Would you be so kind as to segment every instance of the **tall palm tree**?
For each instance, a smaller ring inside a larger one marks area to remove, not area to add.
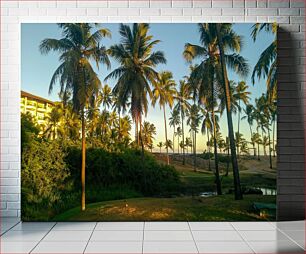
[[[173,79],[172,73],[167,71],[162,71],[164,72],[159,73],[158,81],[154,82],[154,86],[152,102],[152,103],[154,107],[158,100],[158,102],[161,109],[163,109],[164,119],[165,134],[166,142],[167,144],[168,138],[167,132],[166,105],[169,105],[170,108],[172,108],[174,101],[174,99],[176,95],[175,82]],[[167,163],[169,166],[169,159],[168,146],[166,146],[167,159]]]
[[[65,132],[62,124],[61,124],[63,117],[63,113],[62,106],[59,104],[52,108],[52,109],[48,115],[46,117],[47,123],[46,128],[44,131],[43,135],[50,139],[54,140],[59,137],[64,135]]]
[[[144,146],[150,149],[150,145],[153,144],[154,137],[156,134],[156,128],[154,124],[147,121],[145,121],[143,122],[142,131],[142,138]]]
[[[221,68],[220,75],[220,79],[223,85],[223,91],[225,95],[226,101],[226,107],[228,127],[229,138],[230,142],[232,163],[234,180],[235,195],[235,199],[239,200],[243,198],[240,182],[239,171],[234,140],[234,134],[232,117],[231,110],[231,106],[229,84],[228,76],[227,71],[227,66],[231,68],[236,66],[236,70],[241,76],[246,76],[248,72],[248,67],[245,61],[240,62],[241,64],[235,66],[233,63],[234,62],[230,63],[224,50],[231,50],[235,52],[239,52],[241,45],[241,37],[236,34],[232,29],[232,24],[212,24],[215,28],[220,57],[220,64]],[[241,56],[241,60],[245,60]],[[234,53],[235,57],[238,55]]]
[[[267,90],[268,96],[271,102],[271,98],[276,97],[277,81],[276,75],[277,63],[277,39],[275,35],[275,38],[271,44],[262,52],[254,68],[252,75],[252,79],[253,85],[255,82],[255,77],[259,78],[258,79],[267,77],[266,86],[267,84]],[[269,33],[276,35],[277,31],[277,23],[265,23],[261,24],[257,23],[253,25],[251,35],[254,41],[256,41],[258,34],[263,30]]]
[[[49,87],[49,93],[51,93],[55,85],[59,80],[60,88],[60,93],[66,92],[71,92],[72,96],[73,108],[80,116],[82,124],[82,157],[81,180],[82,186],[81,205],[81,209],[85,211],[85,168],[86,146],[86,137],[85,133],[86,117],[85,111],[89,104],[89,99],[98,95],[99,89],[101,89],[101,83],[96,72],[94,71],[90,60],[93,60],[98,68],[100,63],[104,64],[108,67],[111,67],[106,48],[100,44],[101,39],[105,37],[110,37],[111,33],[106,29],[100,28],[93,32],[95,25],[87,23],[63,23],[58,25],[62,30],[63,39],[54,39],[48,38],[43,40],[40,44],[40,50],[43,55],[53,51],[60,53],[60,64],[53,74]]]
[[[175,133],[176,128],[175,127],[179,125],[180,125],[180,112],[177,110],[172,110],[171,113],[171,115],[169,119],[169,124],[171,127],[172,125],[174,129],[173,134],[173,152],[174,154],[175,147],[175,143],[174,138],[175,140],[175,135],[176,131]]]
[[[207,144],[208,152],[209,156],[208,157],[209,161],[208,168],[209,166],[209,171],[211,170],[210,155],[210,133],[212,133],[212,120],[210,114],[210,110],[205,107],[204,107],[202,108],[201,109],[202,113],[204,117],[203,118],[201,130],[201,132],[203,135],[207,134]]]
[[[148,110],[148,104],[147,93],[152,99],[152,92],[150,86],[154,81],[158,79],[158,74],[154,68],[160,63],[165,64],[166,60],[163,52],[159,51],[153,52],[153,47],[161,41],[157,40],[152,40],[153,36],[148,34],[150,28],[149,24],[144,23],[134,24],[132,26],[120,24],[119,29],[119,33],[121,36],[121,43],[111,46],[110,51],[110,55],[121,65],[111,72],[105,79],[106,80],[112,78],[117,80],[112,92],[120,97],[122,101],[126,103],[130,100],[130,111],[136,126],[136,142],[139,147],[141,141],[142,151],[144,151],[143,143],[141,140],[142,134],[142,114],[146,115]]]
[[[261,143],[262,143],[260,134],[258,133],[253,133],[252,137],[251,138],[251,142],[257,144],[257,151],[258,161],[260,160],[260,156],[259,147]]]
[[[241,118],[240,116],[242,107],[241,106],[241,100],[245,106],[249,104],[250,96],[249,98],[250,92],[246,90],[248,90],[248,86],[246,85],[245,81],[240,81],[236,87],[236,94],[238,102],[238,125],[237,123],[238,129],[238,136],[240,133],[240,122]],[[237,153],[239,157],[239,148],[237,145]]]
[[[244,110],[245,116],[242,117],[241,120],[246,119],[249,125],[250,132],[251,138],[251,142],[253,147],[254,157],[256,157],[256,155],[255,142],[252,141],[253,133],[252,126],[255,119],[255,117],[254,113],[255,109],[253,105],[249,104],[248,104]]]
[[[179,151],[180,145],[180,138],[182,135],[182,129],[179,127],[177,127],[177,130],[175,134],[178,138],[178,154],[180,153],[180,149]]]
[[[161,149],[163,146],[163,142],[159,142],[157,145],[158,148],[159,146],[160,151],[160,155],[161,153]]]
[[[184,138],[185,140],[184,133],[184,121],[187,110],[190,108],[190,103],[187,101],[191,99],[191,96],[189,87],[188,83],[184,80],[180,80],[180,84],[179,89],[177,92],[176,99],[177,99],[177,103],[175,106],[175,110],[179,111],[181,115],[181,119],[182,129],[181,128],[182,134],[182,142],[184,143]],[[182,146],[180,145],[183,151],[183,165],[185,165],[185,147],[184,145]]]
[[[187,155],[189,152],[188,148],[191,147],[192,147],[192,141],[190,137],[186,137],[185,142],[187,150]]]
[[[262,143],[265,157],[267,154],[266,147],[269,146],[270,146],[270,142],[268,137],[267,136],[263,136]]]
[[[229,139],[227,136],[224,143],[224,151],[227,152],[227,163],[225,176],[228,176],[229,172],[229,167],[230,151],[230,144]]]
[[[193,144],[194,170],[196,170],[196,148],[196,136],[198,132],[198,128],[202,118],[203,117],[199,114],[200,110],[199,106],[195,104],[193,104],[189,109],[187,112],[187,124],[190,126],[193,139]],[[187,147],[187,144],[186,145]]]
[[[167,151],[170,147],[170,149],[173,149],[173,145],[171,140],[169,138],[164,144],[164,145]]]

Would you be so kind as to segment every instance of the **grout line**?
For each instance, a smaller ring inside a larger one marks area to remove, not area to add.
[[[244,239],[244,237],[240,234],[239,230],[235,228],[233,224],[230,222],[231,225],[242,239],[243,242],[246,243],[247,246],[251,249],[253,253],[257,253],[256,252],[248,242],[248,241]]]
[[[57,221],[50,229],[38,242],[29,252],[30,253],[32,253],[34,250],[39,244],[51,231],[55,226],[57,223]]]
[[[141,253],[143,254],[144,252],[144,241],[145,227],[145,220],[143,223],[143,232],[142,245],[142,249]]]
[[[285,233],[286,232],[280,229],[278,227],[277,230],[284,234],[288,239],[289,237],[289,241],[290,240],[300,247],[305,251],[305,247],[302,246],[291,237]],[[304,244],[305,246],[305,243]]]
[[[192,238],[196,247],[197,253],[200,253],[196,242],[194,238],[193,233],[190,226],[189,221],[187,221],[188,226],[191,234],[192,236]]]
[[[84,249],[83,254],[84,254],[86,250],[92,236],[97,226],[98,222],[96,222],[96,223],[89,238]]]
[[[15,224],[14,224],[8,229],[2,233],[0,235],[1,237],[3,235],[12,229],[16,226],[22,222],[20,221],[18,222]]]

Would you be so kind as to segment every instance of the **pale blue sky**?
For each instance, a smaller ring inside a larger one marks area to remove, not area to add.
[[[46,56],[39,53],[39,45],[42,40],[46,38],[61,38],[61,32],[56,24],[37,24],[27,23],[21,25],[21,86],[22,90],[53,100],[58,100],[58,95],[59,87],[56,87],[51,95],[48,95],[48,88],[52,75],[59,64],[57,53],[51,53]],[[189,74],[189,66],[183,58],[182,54],[185,43],[199,44],[199,37],[197,24],[151,24],[150,33],[153,37],[162,41],[155,48],[155,50],[162,50],[165,54],[167,60],[167,64],[158,66],[156,70],[167,70],[172,72],[175,80],[179,83],[183,76]],[[252,71],[261,53],[274,39],[274,35],[263,32],[259,34],[257,41],[254,43],[250,35],[252,24],[235,24],[233,27],[236,32],[243,37],[244,45],[240,54],[247,59]],[[155,108],[150,107],[148,113],[146,120],[155,124],[157,128],[157,134],[155,144],[160,141],[164,141],[164,135],[163,116],[158,106]],[[253,87],[249,76],[245,80],[249,86],[249,90],[252,94],[252,101],[266,91],[265,80],[257,81]],[[107,47],[119,42],[120,38],[118,31],[119,25],[107,23],[100,26],[107,28],[112,32],[112,39],[105,39],[101,42]],[[198,134],[198,152],[202,152],[205,148],[206,138],[202,134]],[[220,124],[223,137],[227,136],[226,113],[221,119]],[[249,127],[244,120],[241,124],[241,131],[248,140],[250,136]],[[105,67],[101,67],[98,72],[99,76],[102,81],[109,72]],[[235,73],[229,71],[229,79],[237,82],[241,80]],[[172,138],[173,132],[172,128],[168,128],[168,138]],[[237,128],[237,116],[233,117],[235,131]],[[118,66],[116,62],[112,60],[112,70]],[[108,83],[112,88],[115,80],[110,80]],[[167,107],[167,118],[170,118],[170,109]]]

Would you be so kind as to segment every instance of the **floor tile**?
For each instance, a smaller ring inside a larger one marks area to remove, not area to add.
[[[235,230],[232,225],[228,222],[189,222],[189,223],[191,230],[205,230],[203,231],[210,230],[217,230],[222,231],[226,230],[226,231],[230,230]]]
[[[142,243],[141,241],[139,242],[89,242],[89,243],[86,249],[85,253],[114,253],[118,254],[120,253],[124,254],[129,253],[142,253]]]
[[[5,242],[3,241],[10,242],[29,242],[40,241],[47,233],[47,231],[11,231],[11,230],[2,235],[1,238],[1,242]]]
[[[243,241],[239,241],[241,242],[198,242],[196,243],[199,250],[199,253],[242,253],[246,254],[249,253],[253,253],[252,249]]]
[[[305,232],[305,221],[291,221],[287,222],[288,221],[284,222],[274,222],[273,224],[278,228],[282,230],[304,230]]]
[[[239,231],[239,232],[244,239],[244,240],[249,241],[276,241],[289,240],[289,238],[279,231],[278,230],[268,231],[261,231],[257,230],[259,231]]]
[[[83,253],[85,249],[87,242],[40,242],[36,248],[31,253],[56,253]]]
[[[303,230],[304,231],[296,230],[291,230],[289,231],[282,231],[285,235],[289,236],[291,239],[292,240],[298,243],[301,247],[305,248],[305,231]]]
[[[269,230],[275,230],[275,226],[269,222],[231,222],[231,223],[236,230],[262,230],[260,231]]]
[[[93,230],[96,224],[96,222],[58,222],[54,227],[52,230],[53,231],[71,231],[75,230],[79,231],[83,230],[88,231]]]
[[[49,231],[55,224],[56,223],[38,222],[23,222],[19,223],[14,227],[11,229],[14,231],[38,231]]]
[[[53,230],[49,232],[43,240],[44,241],[49,242],[53,241],[54,242],[65,242],[65,241],[69,242],[88,241],[92,232],[93,231],[53,231]]]
[[[168,231],[162,230],[164,231],[145,231],[144,234],[144,240],[147,241],[193,241],[192,235],[190,231]]]
[[[242,241],[242,239],[239,234],[235,231],[192,231],[193,236],[196,242],[197,241]]]
[[[254,242],[250,241],[251,242],[248,242],[252,248],[255,252],[256,253],[271,253],[275,254],[280,253],[292,254],[297,253],[304,253],[304,250],[297,245],[295,244],[291,241],[265,241],[261,242],[261,241]]]
[[[37,242],[2,242],[1,240],[1,249],[0,253],[28,253],[36,246]]]
[[[103,241],[142,241],[143,239],[143,231],[94,231],[90,240],[91,241],[98,241],[96,242]]]
[[[188,222],[145,222],[145,226],[144,229],[147,230],[168,230],[166,231],[173,230],[190,230],[189,227]]]
[[[143,230],[144,224],[144,222],[99,222],[96,227],[95,230],[133,230]]]
[[[189,254],[198,253],[197,250],[195,243],[192,241],[188,242],[144,242],[143,251],[143,253],[153,254],[160,253],[172,253],[170,254],[177,253],[187,253]]]

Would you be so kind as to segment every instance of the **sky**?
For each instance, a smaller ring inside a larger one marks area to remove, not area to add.
[[[59,86],[56,86],[52,94],[48,95],[48,89],[52,75],[59,65],[59,54],[56,52],[52,52],[47,55],[42,55],[39,50],[39,45],[42,40],[46,38],[61,38],[61,31],[56,24],[42,23],[23,23],[21,26],[21,89],[34,94],[54,101],[58,101]],[[178,85],[180,79],[189,74],[189,65],[184,59],[182,55],[185,43],[200,44],[197,24],[177,24],[161,24],[151,23],[149,33],[154,38],[162,41],[155,46],[154,50],[159,50],[163,51],[167,60],[167,64],[161,64],[155,68],[159,71],[171,71],[176,82]],[[274,39],[275,35],[264,32],[260,33],[255,43],[250,36],[252,24],[245,24],[234,24],[233,28],[238,35],[242,36],[243,40],[243,46],[240,53],[248,62],[251,72],[261,53]],[[156,143],[165,140],[165,133],[164,128],[163,115],[158,105],[154,108],[150,106],[145,120],[151,122],[156,126],[157,132],[154,143],[155,149],[157,151]],[[251,93],[251,103],[257,98],[266,91],[266,79],[256,80],[253,86],[250,75],[243,79],[231,71],[228,74],[230,80],[237,82],[244,80],[247,84]],[[111,31],[112,38],[106,38],[101,41],[107,48],[120,42],[119,28],[119,24],[106,23],[99,26],[107,28]],[[96,70],[102,83],[105,84],[104,79],[112,70],[118,67],[118,63],[111,58],[111,70],[108,70],[103,66]],[[206,148],[207,137],[198,132],[197,139],[197,152],[203,152]],[[250,134],[249,127],[246,121],[241,121],[240,126],[241,132],[248,141],[250,138]],[[226,113],[224,113],[220,120],[221,133],[224,139],[227,135]],[[173,128],[168,127],[168,138],[172,140],[173,132]],[[234,130],[237,131],[237,116],[233,115]],[[108,80],[107,83],[110,87],[114,86],[116,80]],[[166,111],[168,121],[171,109],[167,106]],[[134,126],[131,132],[132,136],[134,132]]]

